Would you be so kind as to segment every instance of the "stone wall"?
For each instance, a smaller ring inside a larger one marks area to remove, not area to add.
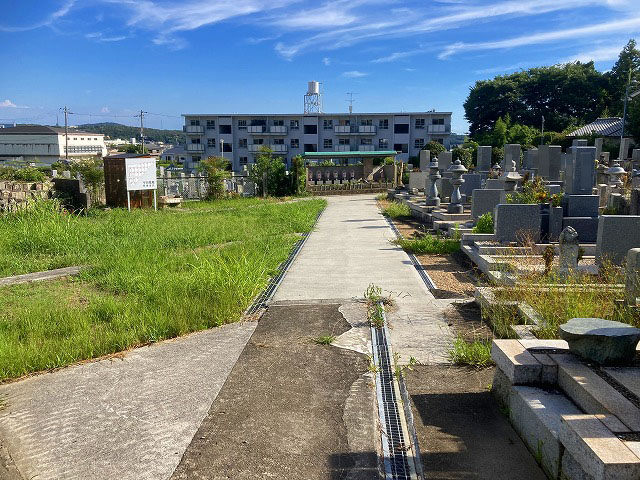
[[[38,198],[49,198],[51,185],[47,182],[32,182],[10,181],[0,180],[0,212],[7,211],[13,211],[26,205],[28,202]]]

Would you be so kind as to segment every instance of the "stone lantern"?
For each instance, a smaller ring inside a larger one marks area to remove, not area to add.
[[[461,164],[460,159],[457,159],[448,170],[453,173],[453,178],[451,180],[453,187],[453,191],[451,195],[450,202],[447,211],[448,213],[459,214],[464,212],[464,208],[462,204],[462,197],[460,191],[460,186],[466,181],[460,177],[468,170]]]
[[[627,172],[620,166],[620,160],[618,159],[614,160],[613,164],[606,172],[609,177],[609,186],[616,188],[620,188],[624,185],[620,177]]]
[[[500,165],[501,164],[497,163],[491,168],[491,172],[494,178],[496,178],[500,177],[501,171],[502,170]]]
[[[522,177],[516,170],[516,163],[512,159],[510,171],[506,172],[507,173],[503,176],[504,182],[504,190],[508,193],[515,192],[517,184],[521,179],[522,181]]]
[[[429,171],[429,185],[425,189],[426,195],[427,195],[425,203],[426,206],[440,206],[440,198],[438,198],[438,191],[436,183],[441,177],[439,170],[438,160],[435,156],[428,165]]]

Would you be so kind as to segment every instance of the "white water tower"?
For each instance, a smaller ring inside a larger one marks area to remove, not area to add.
[[[304,114],[318,113],[322,113],[322,98],[321,83],[317,81],[309,81],[308,84],[308,88],[307,92],[304,96]]]

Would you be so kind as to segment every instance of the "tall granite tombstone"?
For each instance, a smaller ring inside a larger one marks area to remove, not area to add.
[[[632,163],[634,168],[640,168],[640,149],[633,149],[632,154]]]
[[[491,166],[492,146],[479,146],[477,150],[477,172],[488,172],[491,170]]]
[[[537,148],[533,148],[526,151],[525,150],[523,168],[526,170],[536,170],[539,168],[538,157],[539,153]]]
[[[631,139],[626,137],[621,140],[619,149],[619,153],[618,158],[621,160],[625,160],[628,156],[628,154],[630,146]]]
[[[603,142],[604,138],[596,138],[594,141],[594,145],[596,148],[596,158],[600,158],[601,152],[602,154]]]
[[[574,139],[572,142],[572,147],[583,147],[588,146],[588,141],[585,139]]]
[[[510,169],[513,161],[515,163],[517,170],[520,165],[520,158],[521,148],[520,144],[506,144],[504,147],[504,157],[502,163],[502,170],[505,171]]]
[[[421,150],[419,154],[419,166],[420,172],[429,172],[430,154],[430,150]]]
[[[446,152],[441,152],[438,156],[438,162],[439,168],[441,172],[445,172],[451,167],[452,163],[452,152],[448,152],[444,151]]]
[[[572,159],[571,194],[578,195],[591,195],[595,179],[595,169],[596,147],[574,147],[575,153]]]
[[[466,195],[467,197],[471,197],[473,191],[481,188],[482,178],[480,174],[470,173],[461,175],[463,180],[464,178],[464,183],[460,187],[460,191],[462,195]]]
[[[537,161],[538,175],[548,180],[555,181],[560,180],[561,160],[561,146],[551,145],[540,145],[537,151]]]

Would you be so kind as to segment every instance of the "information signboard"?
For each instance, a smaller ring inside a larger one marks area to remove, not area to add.
[[[153,157],[132,157],[130,158],[125,158],[126,178],[127,191],[144,190],[154,190],[157,188],[156,169],[156,159]]]

